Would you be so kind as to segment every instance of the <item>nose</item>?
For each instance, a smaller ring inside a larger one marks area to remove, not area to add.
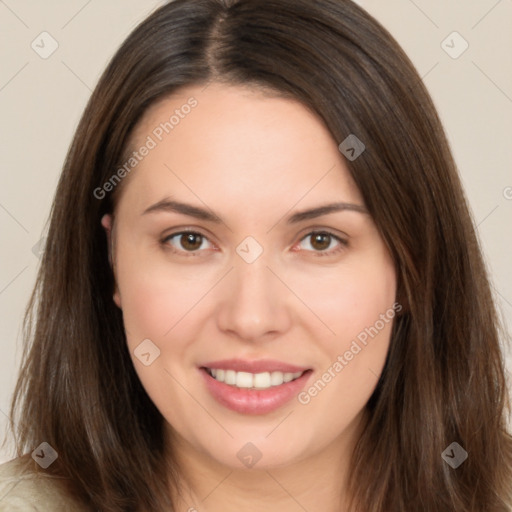
[[[217,314],[217,324],[219,329],[242,340],[254,342],[272,339],[281,335],[291,327],[291,293],[276,275],[276,271],[268,267],[264,253],[255,262],[247,263],[241,259],[234,262],[234,267],[227,278],[221,291],[222,297],[219,303]]]

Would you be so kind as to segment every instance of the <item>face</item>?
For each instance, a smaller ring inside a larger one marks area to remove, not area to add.
[[[347,441],[377,383],[386,358],[395,311],[396,274],[391,257],[350,176],[336,142],[318,117],[294,100],[265,96],[251,89],[212,84],[204,90],[192,86],[152,106],[137,127],[132,148],[138,152],[137,163],[126,178],[113,217],[105,216],[102,222],[108,233],[112,232],[114,270],[117,286],[114,299],[123,313],[129,351],[143,386],[168,423],[169,436],[191,451],[232,468],[244,468],[256,455],[259,468],[290,464],[334,449]]]

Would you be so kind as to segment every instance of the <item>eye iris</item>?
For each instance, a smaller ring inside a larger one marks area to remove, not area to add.
[[[184,249],[189,250],[193,250],[198,249],[201,245],[202,239],[202,235],[193,233],[183,233],[180,238],[181,245]],[[320,251],[327,249],[329,247],[331,239],[331,235],[327,233],[315,233],[317,234],[311,235],[312,239],[311,244],[314,248]]]
[[[191,250],[198,249],[201,245],[202,240],[202,236],[198,234],[190,233],[186,233],[181,235],[181,244],[184,249]]]
[[[312,241],[311,243],[314,248],[320,250],[324,250],[329,247],[331,239],[330,235],[326,233],[317,233],[313,235],[312,236]]]

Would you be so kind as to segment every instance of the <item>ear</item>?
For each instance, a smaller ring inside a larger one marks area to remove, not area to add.
[[[114,240],[113,229],[114,227],[113,222],[113,218],[112,214],[106,214],[101,218],[101,223],[106,233],[107,238],[108,254],[109,263],[112,269],[114,277],[115,287],[113,298],[114,301],[119,308],[121,308],[121,301],[115,270]]]

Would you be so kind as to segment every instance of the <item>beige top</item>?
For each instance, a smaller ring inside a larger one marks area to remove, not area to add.
[[[0,512],[71,512],[90,512],[90,509],[85,507],[70,497],[66,491],[61,478],[45,474],[44,469],[35,468],[36,464],[30,456],[25,456],[0,465]],[[37,473],[34,469],[38,469]]]

